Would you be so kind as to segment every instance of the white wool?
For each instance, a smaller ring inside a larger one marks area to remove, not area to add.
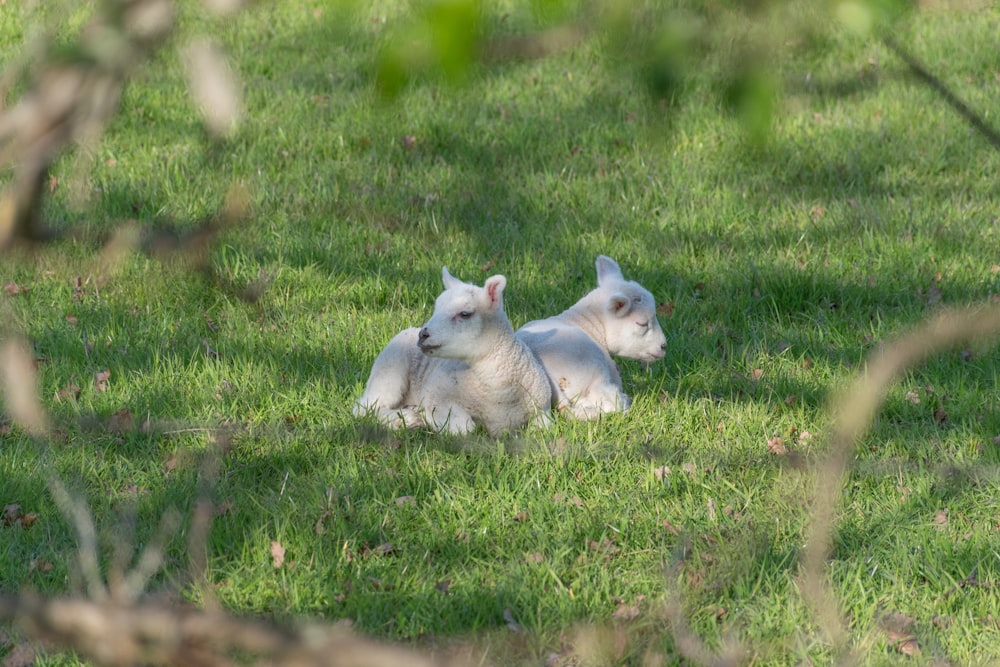
[[[621,377],[612,355],[650,363],[665,356],[666,340],[656,316],[656,305],[652,294],[636,282],[625,280],[618,264],[611,258],[601,255],[596,260],[598,287],[561,314],[527,323],[515,335],[534,352],[543,365],[551,383],[555,408],[579,419],[593,419],[606,412],[627,411],[631,401],[623,391]]]
[[[433,315],[423,328],[409,328],[396,335],[377,357],[364,392],[353,408],[354,415],[374,414],[382,423],[393,428],[426,426],[451,433],[468,433],[481,424],[492,435],[520,428],[532,419],[543,426],[548,420],[548,411],[552,401],[549,381],[539,362],[523,343],[517,340],[503,307],[502,294],[507,281],[503,275],[491,276],[481,288],[455,279],[445,267],[442,272],[445,290],[436,300]]]

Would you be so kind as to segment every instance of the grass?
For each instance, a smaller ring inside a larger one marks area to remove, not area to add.
[[[680,105],[651,103],[638,79],[607,63],[596,39],[562,55],[486,68],[457,88],[421,78],[390,103],[375,95],[371,63],[406,9],[388,1],[343,17],[332,2],[256,5],[225,25],[208,25],[192,5],[182,8],[183,34],[213,29],[225,45],[245,86],[245,119],[233,139],[212,145],[187,98],[179,57],[168,47],[129,86],[120,114],[98,146],[58,161],[46,215],[53,225],[85,231],[26,255],[4,257],[0,279],[27,289],[2,298],[3,317],[25,330],[39,359],[40,394],[57,427],[52,443],[37,443],[13,426],[0,443],[1,500],[40,515],[30,530],[1,527],[0,590],[76,591],[74,533],[45,488],[53,469],[89,504],[105,539],[103,568],[111,568],[115,543],[149,544],[169,510],[183,517],[154,586],[199,601],[187,573],[188,536],[203,455],[224,425],[232,440],[213,492],[218,510],[209,539],[209,579],[223,605],[240,614],[350,619],[363,634],[437,647],[472,641],[500,663],[537,663],[589,651],[602,663],[681,662],[662,604],[676,603],[689,630],[714,647],[741,640],[754,664],[826,663],[832,658],[799,591],[798,562],[806,534],[811,477],[803,463],[821,452],[831,423],[827,402],[861,369],[868,352],[945,306],[989,301],[1000,289],[996,178],[1000,157],[881,46],[827,27],[820,49],[781,45],[772,66],[785,91],[767,144],[754,146],[719,105],[713,72],[690,82]],[[846,487],[829,570],[857,650],[868,665],[911,662],[881,624],[887,613],[905,616],[925,658],[966,665],[1000,660],[995,590],[999,584],[997,345],[944,353],[901,378],[857,452]],[[509,277],[506,308],[515,325],[562,310],[594,285],[594,257],[608,253],[663,302],[668,356],[652,368],[620,363],[633,410],[593,424],[567,422],[500,440],[384,432],[349,415],[376,354],[396,331],[428,317],[443,265],[473,283],[499,272]],[[997,98],[997,64],[990,50],[1000,19],[993,11],[920,11],[900,24],[898,37],[984,114]],[[133,255],[111,268],[102,265],[100,239],[130,219],[183,231],[218,210],[234,181],[250,193],[250,216],[212,248],[210,276],[191,271],[184,261]],[[31,14],[8,5],[0,32],[3,53],[13,54]],[[507,23],[491,14],[493,30],[521,30],[537,20],[512,4]],[[255,303],[239,299],[240,288],[262,278],[268,287]],[[767,446],[777,436],[793,454],[777,457]],[[272,541],[285,547],[284,564],[273,567]],[[96,389],[94,373],[110,371],[107,391]]]

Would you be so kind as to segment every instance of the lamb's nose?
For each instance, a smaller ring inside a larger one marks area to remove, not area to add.
[[[425,327],[420,330],[418,337],[421,342],[427,340],[425,339],[429,338],[430,334],[426,327]]]

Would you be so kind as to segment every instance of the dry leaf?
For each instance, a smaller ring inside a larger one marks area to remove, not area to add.
[[[948,513],[946,509],[939,509],[935,514],[933,520],[934,525],[939,527],[944,526],[948,524]]]
[[[540,552],[533,552],[525,554],[524,558],[526,563],[538,564],[544,562],[544,555]]]
[[[31,561],[29,564],[29,573],[32,572],[46,573],[54,569],[54,565],[50,562],[39,556]]]
[[[656,480],[661,481],[666,478],[670,474],[671,470],[668,466],[661,466],[654,469],[653,473]]]
[[[409,504],[415,503],[415,497],[411,495],[397,497],[394,502],[398,506],[403,506]]]
[[[56,402],[71,401],[76,401],[80,393],[80,387],[70,382],[62,389],[57,392],[56,397]]]
[[[435,589],[442,593],[447,595],[449,592],[450,586],[452,582],[451,579],[445,579],[435,584]]]
[[[903,639],[894,645],[895,650],[907,656],[916,657],[920,655],[920,649],[916,637],[909,637]]]
[[[270,554],[272,558],[272,564],[275,569],[279,569],[283,566],[285,557],[286,550],[280,542],[276,541],[272,541],[270,547]]]
[[[787,454],[787,449],[783,442],[783,439],[778,435],[767,440],[767,448],[770,453],[781,456]]]
[[[95,390],[99,392],[105,392],[108,388],[108,381],[110,377],[110,370],[102,370],[104,371],[99,371],[94,374],[94,382]]]

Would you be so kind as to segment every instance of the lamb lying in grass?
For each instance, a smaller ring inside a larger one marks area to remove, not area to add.
[[[491,276],[481,288],[455,279],[445,267],[442,272],[445,290],[436,300],[433,315],[423,328],[409,328],[396,335],[376,358],[364,393],[354,405],[354,415],[374,414],[383,423],[391,428],[428,426],[438,430],[458,434],[470,432],[481,424],[492,436],[524,426],[531,419],[542,425],[548,423],[552,399],[550,385],[542,367],[526,346],[517,340],[504,310],[502,296],[507,281],[503,275]]]
[[[618,264],[611,258],[601,255],[596,261],[598,287],[561,314],[541,320],[529,322],[519,329],[516,336],[530,347],[542,363],[551,382],[555,409],[584,420],[598,417],[603,413],[628,410],[631,401],[623,391],[619,370],[610,355],[650,362],[664,357],[666,340],[656,316],[656,306],[652,294],[636,282],[625,280]]]

